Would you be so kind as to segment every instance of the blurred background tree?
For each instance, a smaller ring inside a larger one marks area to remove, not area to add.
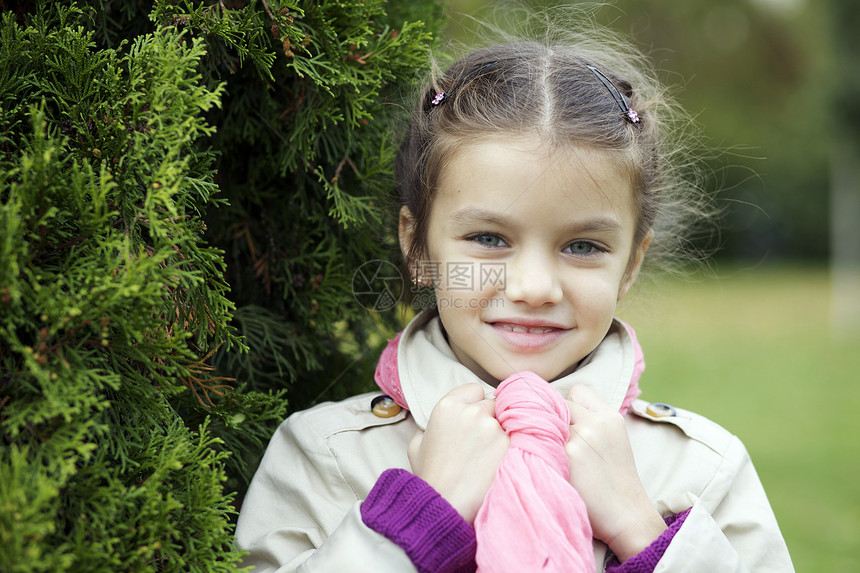
[[[860,331],[860,33],[860,3],[849,0],[832,0],[833,9],[829,19],[833,50],[833,97],[828,103],[833,114],[830,137],[832,148],[832,193],[830,214],[833,284],[832,292],[833,304],[831,313],[834,329],[840,334],[855,334]]]

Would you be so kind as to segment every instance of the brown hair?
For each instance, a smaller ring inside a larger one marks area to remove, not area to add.
[[[615,161],[632,184],[638,216],[633,249],[652,232],[654,236],[647,258],[671,262],[689,242],[684,230],[691,217],[698,219],[707,212],[707,198],[693,181],[681,176],[691,164],[686,158],[689,144],[674,137],[692,125],[665,94],[647,60],[628,44],[603,32],[589,37],[579,33],[563,42],[511,42],[478,49],[455,62],[442,74],[433,74],[422,89],[397,156],[396,175],[399,205],[408,207],[414,219],[413,240],[405,260],[410,269],[426,256],[427,226],[433,199],[443,167],[462,146],[490,136],[533,134],[554,147],[573,146],[598,150]],[[589,66],[595,66],[624,94],[630,107],[638,112],[640,123],[628,122],[615,98]],[[441,102],[433,103],[440,91],[447,94]]]

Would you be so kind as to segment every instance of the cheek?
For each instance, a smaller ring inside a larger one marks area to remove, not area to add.
[[[615,277],[601,274],[585,277],[570,286],[570,295],[579,314],[584,315],[598,315],[613,314],[617,303],[619,291],[619,282]]]

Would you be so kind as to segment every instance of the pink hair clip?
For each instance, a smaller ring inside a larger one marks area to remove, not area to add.
[[[499,62],[497,61],[492,62],[477,66],[467,71],[463,77],[450,88],[448,92],[443,91],[437,92],[431,101],[431,106],[438,106],[452,98],[462,86],[473,80],[486,70]]]
[[[586,66],[601,82],[613,98],[621,110],[625,119],[632,124],[639,124],[641,120],[637,112],[629,106],[627,99],[624,95],[612,81],[599,70],[595,66]]]

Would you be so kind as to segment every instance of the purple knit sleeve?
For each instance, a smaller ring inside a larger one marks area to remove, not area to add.
[[[451,505],[423,480],[408,471],[400,469],[389,469],[382,474],[361,506],[361,517],[365,525],[386,537],[404,550],[420,573],[474,573],[476,569],[475,557],[476,539],[474,530]]]
[[[606,566],[606,573],[652,573],[689,513],[690,508],[680,513],[665,518],[667,529],[649,546],[623,563],[619,563],[614,555]]]

